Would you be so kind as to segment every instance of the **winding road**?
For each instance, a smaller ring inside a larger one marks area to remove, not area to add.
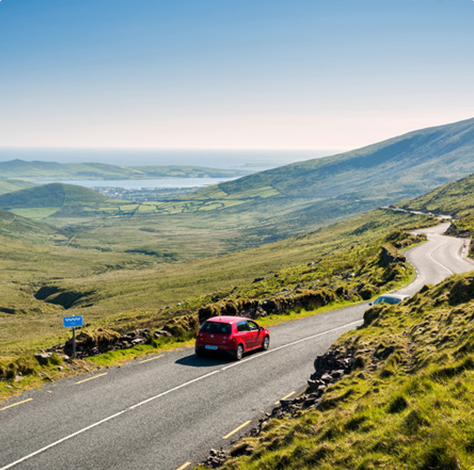
[[[247,356],[240,362],[197,358],[191,348],[184,348],[138,359],[124,366],[102,370],[90,375],[63,380],[24,394],[0,405],[0,470],[14,469],[61,470],[120,469],[184,470],[199,462],[208,455],[210,448],[228,447],[279,400],[290,396],[305,387],[307,378],[313,371],[314,357],[324,353],[341,334],[360,325],[367,304],[362,304],[271,327],[272,344],[268,351]],[[429,235],[429,241],[406,252],[408,259],[416,267],[418,275],[415,281],[399,292],[413,294],[425,284],[434,284],[453,274],[474,270],[474,263],[464,258],[464,241],[442,235],[449,224],[422,231]]]

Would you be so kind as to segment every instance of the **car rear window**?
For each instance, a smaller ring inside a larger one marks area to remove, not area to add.
[[[220,334],[218,333],[225,334],[230,334],[231,332],[231,326],[232,325],[218,322],[212,322],[206,321],[201,328],[201,331],[211,333]]]
[[[401,302],[401,298],[387,297],[382,296],[384,297],[379,297],[374,303],[374,305],[384,302],[386,303],[393,304],[391,305]]]

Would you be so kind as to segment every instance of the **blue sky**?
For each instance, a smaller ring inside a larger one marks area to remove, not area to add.
[[[0,0],[0,147],[21,147],[297,149],[351,149],[415,129],[474,117],[474,2],[470,0],[360,0],[81,0]]]

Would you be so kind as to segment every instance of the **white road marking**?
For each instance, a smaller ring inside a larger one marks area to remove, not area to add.
[[[0,468],[0,470],[7,470],[46,451],[78,436],[86,432],[118,417],[126,413],[181,389],[227,370],[268,354],[272,354],[283,349],[329,334],[336,331],[361,324],[363,320],[359,320],[319,333],[310,336],[266,351],[243,360],[234,363],[230,365],[206,374],[189,381],[138,403],[99,421],[77,431],[17,460],[5,466]]]
[[[454,275],[454,273],[447,267],[433,258],[432,254],[437,250],[443,246],[448,242],[448,240],[444,240],[444,242],[436,247],[431,251],[428,254],[429,258],[430,258],[437,264],[447,271],[450,275]]]

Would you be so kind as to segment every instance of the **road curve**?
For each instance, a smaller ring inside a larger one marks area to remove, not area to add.
[[[443,235],[450,225],[449,222],[435,227],[414,231],[413,233],[423,233],[427,234],[429,242],[420,245],[413,249],[407,251],[406,256],[411,265],[415,267],[417,274],[415,281],[408,286],[400,290],[400,293],[412,295],[422,288],[426,284],[436,284],[448,277],[454,274],[458,274],[470,271],[474,269],[474,262],[466,257],[468,252],[469,240],[445,236]]]
[[[190,347],[135,360],[124,366],[104,370],[84,377],[67,379],[29,392],[0,405],[0,470],[15,469],[127,469],[173,470],[187,468],[203,459],[211,448],[226,447],[280,399],[303,388],[312,370],[316,355],[323,354],[340,335],[360,325],[366,303],[326,313],[312,317],[280,324],[271,328],[272,345],[269,351],[250,355],[239,362],[197,358]],[[424,284],[434,284],[454,273],[474,270],[474,264],[463,259],[461,251],[463,241],[441,235],[446,225],[428,230],[429,241],[407,252],[407,257],[418,270],[417,280],[401,292],[412,294]]]

